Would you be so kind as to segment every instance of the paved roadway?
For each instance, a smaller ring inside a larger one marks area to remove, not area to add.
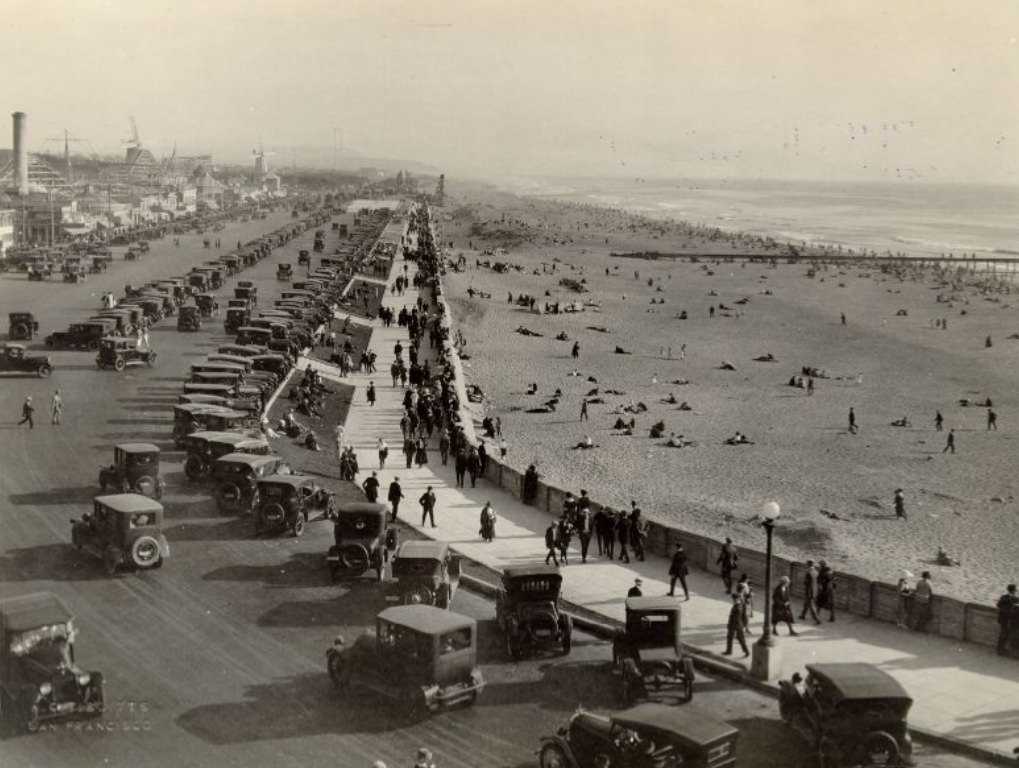
[[[0,592],[4,597],[45,589],[57,593],[74,609],[80,631],[76,657],[83,667],[105,673],[108,708],[105,718],[0,741],[0,764],[7,766],[70,765],[367,766],[380,757],[393,766],[408,765],[417,746],[432,746],[443,768],[534,765],[539,735],[550,733],[580,703],[599,710],[618,707],[616,686],[604,663],[611,653],[604,643],[580,635],[570,658],[508,663],[493,623],[494,606],[477,596],[461,592],[454,607],[481,620],[481,661],[490,684],[476,707],[442,715],[405,727],[382,705],[362,696],[342,699],[330,689],[323,654],[337,632],[352,637],[369,624],[382,605],[371,583],[331,586],[320,560],[332,537],[328,525],[311,526],[303,538],[251,539],[248,521],[217,516],[207,494],[183,481],[179,453],[172,448],[169,409],[189,361],[226,339],[218,322],[196,335],[177,333],[171,317],[149,334],[160,356],[156,369],[130,368],[123,374],[96,371],[91,352],[54,352],[54,377],[0,379],[0,543]],[[113,442],[127,439],[152,440],[164,450],[162,468],[169,485],[165,500],[171,556],[161,571],[105,577],[100,562],[70,548],[68,520],[89,508],[100,464],[110,460]],[[33,310],[47,333],[91,313],[103,291],[183,272],[215,254],[202,248],[202,236],[187,235],[176,249],[170,238],[153,244],[151,254],[137,263],[114,262],[110,271],[78,285],[28,283],[22,274],[0,276],[0,308]],[[791,758],[785,730],[777,724],[774,701],[720,680],[701,679],[693,706],[727,718],[741,729],[740,766],[810,766],[812,761]],[[275,262],[296,260],[297,249],[310,247],[310,231],[237,277],[256,280],[265,301],[276,291]],[[282,211],[263,221],[230,225],[218,235],[225,244],[246,241],[291,221]],[[65,403],[63,427],[49,426],[48,401],[54,388],[61,388]],[[36,428],[18,427],[21,400],[30,393],[38,406]],[[926,752],[930,766],[968,765],[956,756]]]

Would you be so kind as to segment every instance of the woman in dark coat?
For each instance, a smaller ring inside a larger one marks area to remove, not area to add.
[[[783,576],[773,591],[772,598],[772,607],[771,618],[773,633],[777,636],[777,623],[782,622],[786,623],[790,634],[794,636],[798,634],[792,627],[793,619],[793,612],[791,607],[790,580],[788,576]]]
[[[415,461],[419,467],[428,463],[427,452],[427,445],[425,439],[419,438],[416,442]]]

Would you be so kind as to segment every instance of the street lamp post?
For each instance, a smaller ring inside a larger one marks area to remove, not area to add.
[[[773,680],[781,674],[781,656],[780,649],[772,633],[771,612],[772,589],[771,585],[772,565],[772,543],[774,527],[781,513],[780,506],[773,500],[764,505],[762,526],[766,534],[766,552],[764,628],[760,639],[754,644],[751,668],[752,676],[762,680]]]

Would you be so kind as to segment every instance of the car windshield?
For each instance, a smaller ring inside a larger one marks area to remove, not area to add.
[[[55,670],[67,669],[72,666],[70,648],[66,638],[61,636],[56,638],[42,640],[30,645],[28,650],[21,656],[24,660],[36,674],[47,675]]]
[[[341,535],[349,537],[358,537],[373,536],[379,533],[382,527],[383,519],[380,515],[364,513],[342,514],[335,523]]]
[[[216,472],[226,475],[243,476],[241,475],[250,476],[250,469],[248,466],[239,464],[225,464],[221,464]]]

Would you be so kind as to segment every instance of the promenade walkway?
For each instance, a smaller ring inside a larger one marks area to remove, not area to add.
[[[378,374],[354,374],[343,381],[357,388],[346,424],[344,443],[355,447],[362,472],[378,471],[383,499],[392,479],[398,476],[405,496],[399,516],[429,537],[446,540],[461,554],[497,571],[509,565],[544,562],[544,532],[551,518],[542,510],[521,504],[517,499],[479,477],[476,487],[456,488],[452,460],[442,467],[435,436],[426,466],[407,468],[399,425],[404,388],[391,386],[389,370],[397,340],[409,347],[407,330],[394,324],[390,329],[372,320],[371,349],[377,353]],[[1008,754],[1019,742],[1019,662],[1002,659],[986,648],[902,630],[887,624],[842,613],[835,623],[797,623],[798,638],[781,636],[784,678],[801,669],[805,663],[856,661],[876,664],[899,680],[915,699],[909,723],[941,737],[987,750]],[[581,564],[576,538],[568,566],[562,568],[565,599],[612,620],[623,619],[625,595],[636,577],[642,578],[644,595],[665,595],[668,591],[668,560],[648,554],[647,561],[622,564],[599,557],[593,540],[587,564]],[[718,576],[696,571],[688,579],[692,599],[683,604],[683,640],[691,645],[717,654],[724,650],[729,600]],[[431,485],[437,497],[436,528],[421,528],[418,498]],[[488,500],[498,513],[495,542],[485,543],[479,537],[479,512]],[[412,287],[399,297],[387,290],[384,303],[398,312],[402,306],[414,307],[418,294]],[[756,611],[748,644],[758,639],[763,621],[764,585],[757,584]],[[382,436],[391,448],[385,469],[380,471],[376,445]],[[417,265],[397,260],[390,276],[389,285],[406,263],[412,279]],[[364,391],[373,380],[378,394],[375,407],[369,406]],[[335,368],[312,361],[326,376],[334,377]],[[519,450],[509,435],[510,451]],[[738,647],[731,658],[740,659]]]

